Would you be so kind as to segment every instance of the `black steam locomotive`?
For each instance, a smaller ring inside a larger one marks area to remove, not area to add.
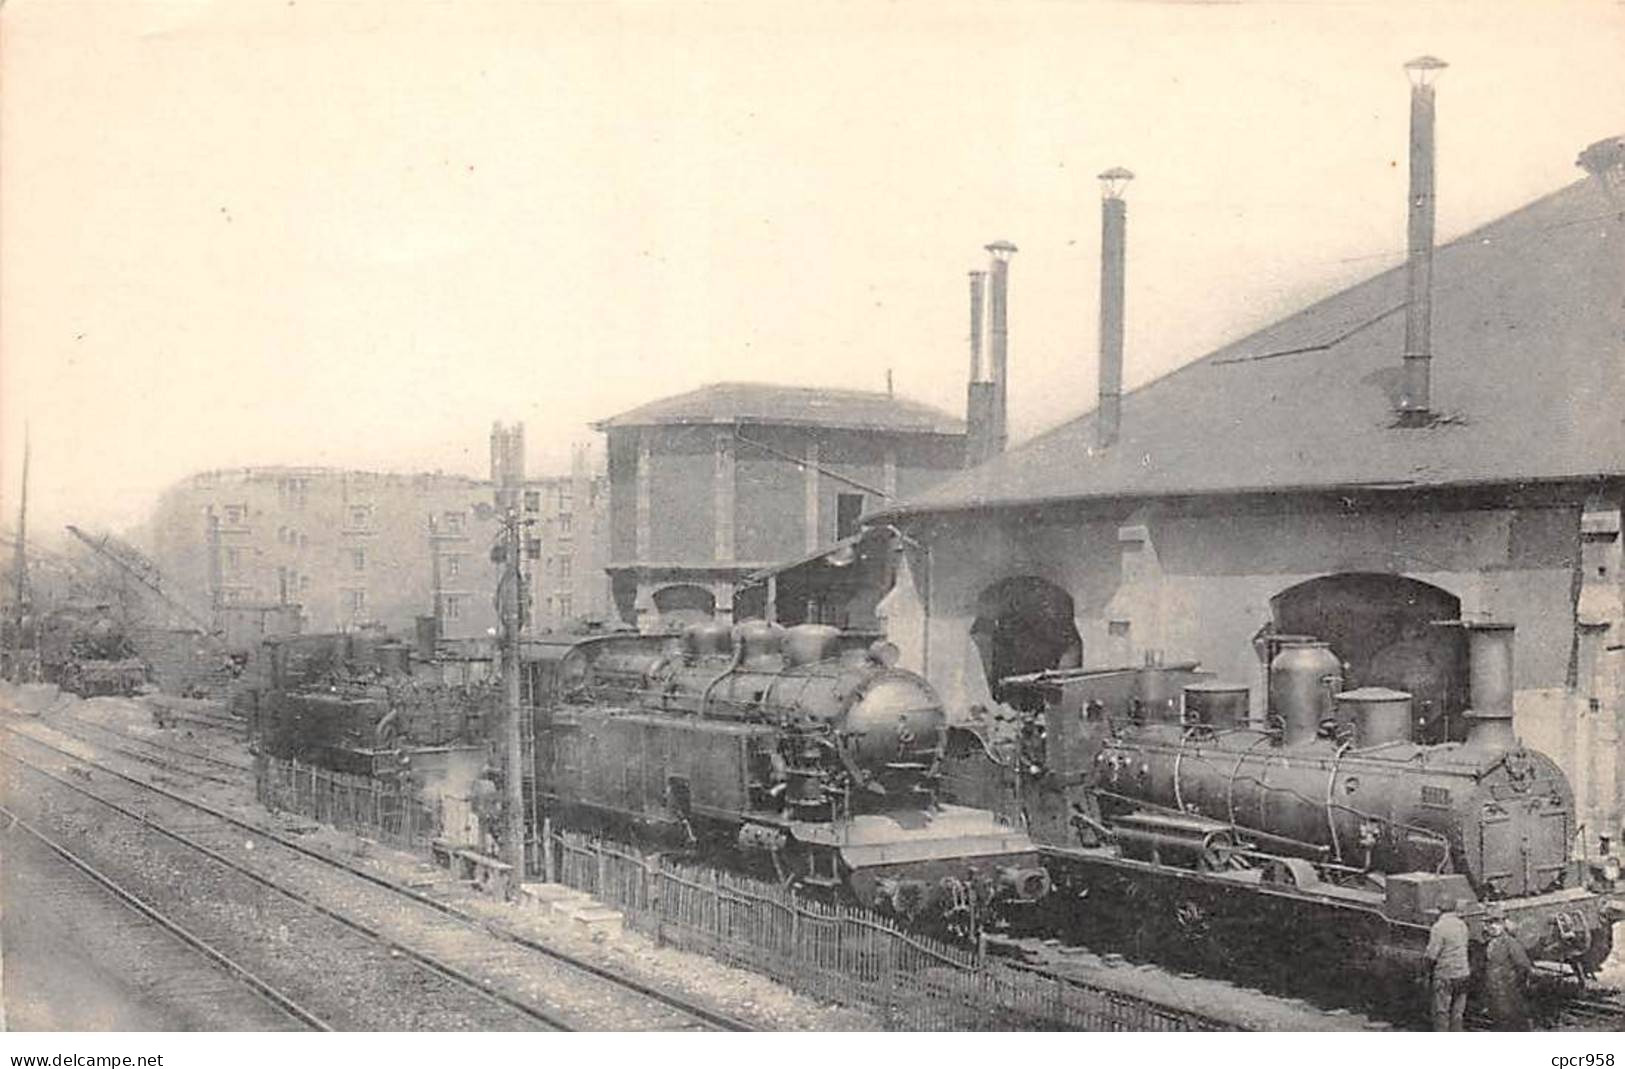
[[[1572,788],[1553,760],[1521,745],[1512,730],[1512,626],[1467,624],[1472,704],[1466,741],[1419,745],[1410,694],[1378,688],[1342,691],[1340,660],[1326,643],[1276,636],[1265,722],[1250,724],[1248,688],[1217,683],[1190,664],[1114,671],[1054,670],[1005,680],[1005,693],[1020,706],[1019,733],[1001,760],[982,740],[956,744],[952,776],[961,796],[1020,811],[1043,850],[1060,898],[1076,904],[1075,923],[1098,934],[1131,932],[1191,956],[1221,955],[1229,965],[1253,956],[1296,969],[1329,965],[1343,984],[1353,976],[1417,976],[1431,921],[1460,902],[1475,939],[1487,909],[1505,913],[1533,959],[1567,963],[1582,977],[1594,971],[1611,950],[1619,861],[1606,853],[1575,860],[1578,829]]]
[[[529,686],[537,709],[537,775],[551,811],[573,821],[619,827],[704,848],[714,856],[746,860],[797,885],[837,892],[909,921],[972,929],[1044,898],[1050,887],[1032,839],[989,811],[940,802],[937,785],[946,734],[945,710],[923,678],[893,666],[896,652],[884,644],[866,645],[831,628],[807,624],[785,629],[754,620],[734,627],[712,622],[692,625],[676,638],[620,634],[527,644]]]
[[[48,613],[40,620],[37,637],[41,673],[45,681],[82,697],[134,695],[150,682],[151,673],[147,664],[140,658],[125,629],[102,607],[67,606]]]
[[[412,647],[383,635],[364,632],[304,634],[267,641],[252,670],[233,697],[247,719],[256,751],[341,772],[371,776],[392,776],[415,761],[420,767],[428,756],[454,750],[485,750],[500,709],[499,687],[489,678],[488,661],[473,661],[479,672],[462,671],[470,662],[416,658]]]

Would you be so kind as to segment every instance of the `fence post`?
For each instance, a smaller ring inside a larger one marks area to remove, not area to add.
[[[544,816],[543,821],[542,835],[543,869],[544,881],[550,883],[555,882],[556,874],[552,840],[552,829],[550,816]]]

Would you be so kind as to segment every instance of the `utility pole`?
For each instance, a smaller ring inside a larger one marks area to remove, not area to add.
[[[502,671],[504,687],[506,771],[505,778],[505,839],[510,867],[508,893],[510,901],[518,898],[525,873],[524,812],[523,783],[524,776],[521,731],[521,629],[524,623],[521,584],[522,521],[518,510],[510,505],[504,515],[504,574],[499,586],[503,632]]]
[[[13,682],[23,682],[23,631],[26,619],[29,596],[27,561],[27,499],[30,457],[29,435],[25,426],[25,434],[18,528],[14,561],[15,575],[14,608],[10,672]]]

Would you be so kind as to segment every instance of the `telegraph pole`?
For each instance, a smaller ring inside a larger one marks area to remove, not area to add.
[[[502,668],[504,690],[506,770],[505,781],[505,838],[510,868],[508,894],[510,900],[517,899],[525,873],[523,774],[523,750],[521,736],[521,629],[523,625],[523,599],[521,595],[521,519],[518,510],[510,505],[506,510],[504,520],[504,575],[500,584],[503,633]]]
[[[15,579],[12,645],[10,664],[10,673],[13,682],[23,682],[23,634],[29,596],[26,546],[27,500],[30,457],[29,435],[25,427],[25,433],[18,527],[14,561]]]

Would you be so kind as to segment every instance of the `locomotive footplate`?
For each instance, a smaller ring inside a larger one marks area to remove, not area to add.
[[[1105,890],[1103,883],[1155,876],[1165,892],[1181,900],[1193,895],[1235,908],[1238,914],[1271,912],[1263,904],[1264,896],[1284,905],[1294,901],[1303,917],[1318,916],[1317,924],[1335,924],[1343,917],[1350,934],[1380,941],[1379,955],[1408,961],[1420,954],[1441,902],[1475,897],[1463,875],[1408,873],[1387,876],[1386,887],[1353,887],[1322,880],[1312,864],[1295,859],[1219,871],[1203,871],[1123,856],[1116,848],[1044,848],[1042,856],[1059,890],[1076,895]],[[1494,903],[1514,925],[1519,940],[1533,959],[1561,963],[1573,962],[1590,972],[1612,949],[1612,915],[1603,898],[1584,888],[1568,888]],[[1481,939],[1485,905],[1477,903],[1462,913],[1475,940]],[[1248,895],[1234,899],[1221,888],[1247,891]],[[1427,893],[1436,883],[1438,894]]]
[[[782,826],[794,841],[809,852],[837,857],[853,893],[865,904],[912,918],[922,913],[984,907],[995,902],[1007,905],[1036,903],[1049,893],[1049,879],[1040,862],[1037,845],[1023,832],[1004,823],[987,811],[954,805],[944,805],[932,810],[901,810],[888,813],[859,815],[839,824],[790,821]]]

